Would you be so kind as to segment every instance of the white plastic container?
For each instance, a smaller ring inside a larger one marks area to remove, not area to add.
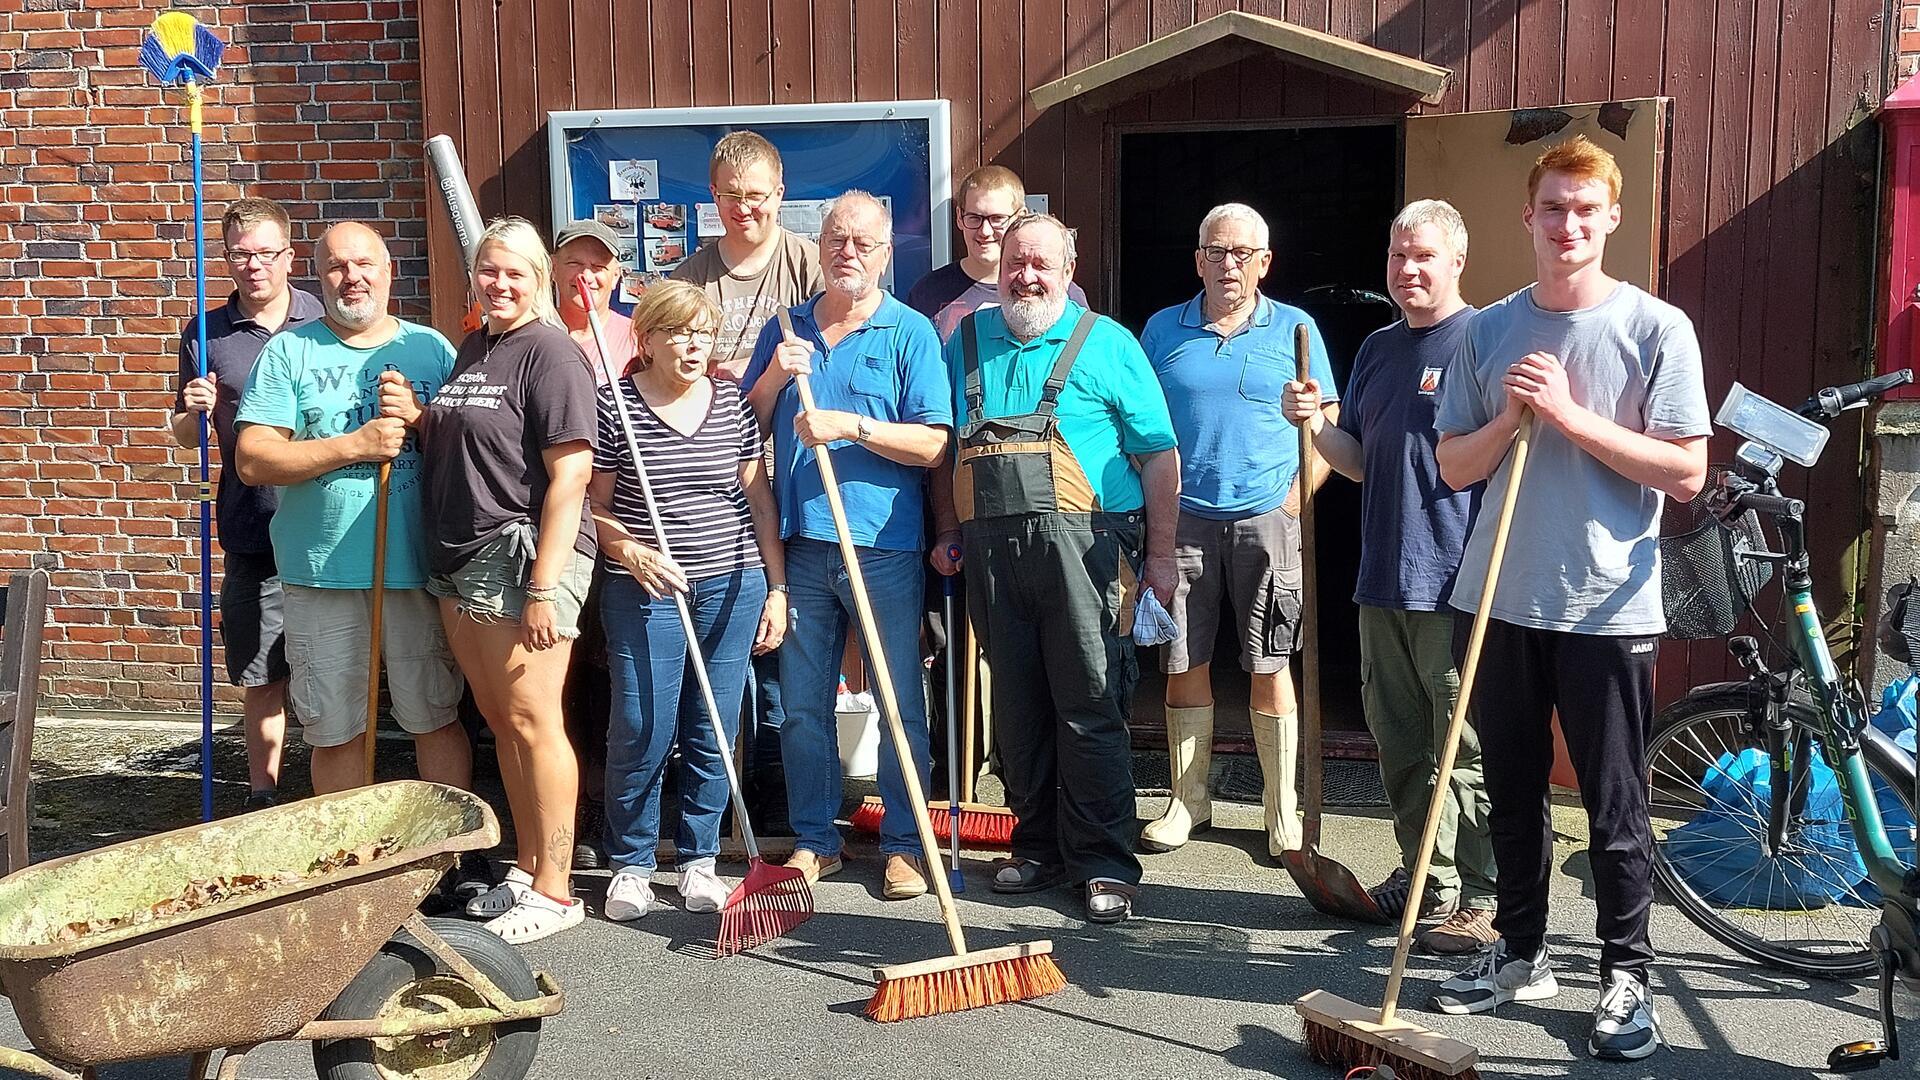
[[[871,779],[877,776],[881,738],[879,712],[871,692],[850,693],[842,677],[836,699],[836,712],[839,754],[843,778]]]

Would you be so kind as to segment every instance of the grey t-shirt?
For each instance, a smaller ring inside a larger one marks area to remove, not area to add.
[[[762,327],[782,309],[798,304],[823,290],[821,259],[815,242],[782,229],[782,243],[759,273],[744,277],[734,274],[721,255],[718,237],[702,245],[669,274],[671,278],[701,286],[721,309],[721,319],[712,354],[712,374],[738,383],[746,370]]]
[[[1531,285],[1478,312],[1446,375],[1435,427],[1444,435],[1469,434],[1493,420],[1505,407],[1504,372],[1530,352],[1551,353],[1566,365],[1573,401],[1631,430],[1669,441],[1707,435],[1712,432],[1699,348],[1691,322],[1684,312],[1624,282],[1601,304],[1572,312],[1551,312],[1534,304]],[[1616,473],[1547,424],[1536,424],[1491,616],[1519,626],[1587,634],[1633,636],[1664,633],[1657,540],[1664,496]],[[1465,612],[1477,609],[1511,461],[1510,455],[1490,477],[1485,500],[1468,538],[1451,603]]]

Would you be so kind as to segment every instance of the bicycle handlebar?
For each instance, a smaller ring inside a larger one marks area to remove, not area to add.
[[[1737,506],[1743,510],[1749,509],[1770,516],[1801,517],[1806,506],[1802,500],[1783,496],[1769,495],[1758,492],[1748,492],[1737,496]]]
[[[1843,412],[1866,404],[1895,388],[1915,381],[1912,369],[1902,369],[1876,378],[1837,387],[1824,388],[1806,400],[1796,411],[1807,418],[1824,421],[1833,419]]]

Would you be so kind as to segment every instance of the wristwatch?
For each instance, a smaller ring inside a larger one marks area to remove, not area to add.
[[[865,443],[870,439],[872,432],[869,418],[863,415],[858,417],[856,442]]]
[[[768,588],[769,592],[778,593],[789,593],[789,586],[785,583],[769,583]]]

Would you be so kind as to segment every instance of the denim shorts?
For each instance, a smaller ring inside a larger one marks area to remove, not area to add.
[[[526,599],[526,587],[533,560],[521,553],[532,545],[510,533],[487,543],[453,574],[431,576],[426,588],[435,597],[455,599],[459,610],[477,621],[520,620]],[[592,581],[595,559],[576,550],[560,578],[554,601],[557,630],[561,638],[574,639],[580,636],[581,615]]]

